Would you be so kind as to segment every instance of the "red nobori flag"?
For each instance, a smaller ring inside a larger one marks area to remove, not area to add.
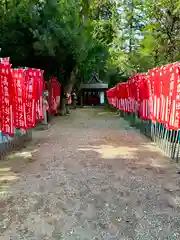
[[[160,69],[156,69],[155,81],[155,85],[156,89],[155,88],[156,93],[155,91],[156,99],[156,111],[155,115],[156,121],[160,122],[160,118],[161,106],[161,96],[162,92],[160,91],[162,91],[161,82],[161,71]]]
[[[136,107],[135,111],[136,115],[139,111],[139,107],[140,99],[140,75],[134,75],[135,87],[135,92],[136,90],[135,97],[135,101],[136,99],[135,106],[136,104],[135,109]]]
[[[178,71],[177,69],[178,74],[177,89],[177,96],[176,109],[176,113],[177,111],[176,116],[176,121],[178,121],[178,129],[180,129],[180,64],[177,64]]]
[[[117,86],[117,93],[118,107],[120,110],[124,110],[123,99],[123,84],[121,83],[120,82]]]
[[[67,94],[68,98],[68,103],[69,105],[73,103],[72,102],[71,93],[69,93]]]
[[[119,87],[118,84],[115,86],[116,92],[116,97],[115,95],[116,103],[116,108],[119,109],[119,105],[118,92]]]
[[[149,75],[148,79],[149,87],[149,105],[150,115],[150,119],[151,119],[153,123],[155,123],[154,110],[154,87],[155,89],[154,85],[154,81],[155,79],[154,74],[155,76],[154,71],[154,69],[152,69],[148,71]]]
[[[12,136],[14,135],[13,118],[13,108],[12,104],[13,90],[12,79],[11,72],[11,68],[10,70],[11,65],[5,61],[3,63],[3,60],[1,64],[0,62],[0,97],[1,115],[1,129],[2,133]]]
[[[128,112],[129,107],[128,104],[128,83],[125,83],[124,86],[124,100],[125,108],[125,112]]]
[[[152,110],[153,108],[152,103],[153,105],[152,100],[152,94],[150,81],[150,77],[151,76],[147,75],[147,79],[148,91],[149,96],[148,99],[148,120],[152,120],[152,114],[150,113],[154,112]]]
[[[144,86],[144,79],[142,74],[140,74],[139,77],[139,113],[141,118],[143,118],[143,108],[144,94],[145,89]]]
[[[142,75],[139,75],[138,84],[139,90],[138,99],[139,97],[138,102],[139,108],[139,112],[141,119],[143,116],[143,99],[144,85],[144,81]]]
[[[10,58],[9,57],[7,58],[0,58],[1,65],[2,63],[5,67],[5,65],[9,65],[11,63],[9,62]],[[12,65],[10,65],[10,66],[11,66]]]
[[[129,88],[128,93],[129,107],[129,112],[133,113],[134,111],[133,103],[134,103],[133,99],[134,101],[133,96],[133,80],[131,77],[128,81],[128,90]]]
[[[178,130],[179,128],[179,111],[180,99],[178,95],[177,91],[179,88],[180,81],[179,76],[179,68],[176,66],[178,65],[175,65],[170,68],[171,73],[170,84],[170,102],[171,102],[169,106],[169,116],[168,127],[169,129]]]
[[[176,104],[175,109],[176,107],[175,114],[175,120],[173,124],[173,128],[176,130],[178,130],[180,127],[180,69],[178,65],[179,64],[177,64],[174,70],[175,70],[175,74],[176,84],[174,98],[176,102]]]
[[[127,81],[125,84],[125,111],[128,112],[129,112],[129,84]]]
[[[132,102],[133,106],[133,113],[136,113],[137,109],[137,90],[136,77],[135,79],[133,75],[131,88],[132,94],[132,98],[133,104]]]
[[[162,66],[160,69],[160,74],[159,72],[160,76],[160,93],[161,91],[160,100],[160,108],[159,117],[159,121],[160,123],[164,123],[164,119],[165,105],[164,89],[164,71]]]
[[[121,95],[121,107],[122,111],[125,111],[125,84],[123,83],[121,83],[121,91],[120,89]]]
[[[116,107],[116,87],[115,87],[111,89],[112,102],[112,106],[115,107]]]
[[[123,107],[123,111],[126,111],[126,85],[124,82],[122,85],[122,101]]]
[[[50,113],[52,114],[56,114],[57,112],[57,108],[60,102],[60,98],[61,86],[59,82],[58,82],[56,78],[52,78],[50,81],[49,99],[50,107]]]
[[[109,92],[109,96],[111,104],[113,107],[116,107],[116,88],[114,87],[110,89]]]
[[[168,67],[162,67],[161,70],[161,81],[162,87],[161,104],[161,109],[160,122],[164,124],[168,124],[168,110],[169,102],[170,94],[169,96],[170,80],[170,72]]]
[[[110,89],[106,91],[106,94],[108,101],[109,104],[112,105],[110,94],[111,89]]]
[[[143,120],[147,120],[151,119],[149,117],[149,87],[148,80],[145,74],[144,76],[143,74],[142,79],[142,83],[141,81],[142,87],[142,91],[143,89],[142,96],[142,118]]]
[[[26,98],[25,96],[26,102],[26,116],[27,128],[32,128],[35,126],[37,117],[36,115],[37,99],[37,90],[38,74],[37,70],[33,69],[28,69],[24,72],[26,73],[25,80],[25,84],[26,92],[25,90]]]
[[[120,84],[119,82],[116,86],[116,91],[117,93],[116,92],[117,96],[117,108],[120,109]]]
[[[167,123],[166,125],[167,129],[171,129],[171,121],[174,121],[171,119],[172,113],[172,103],[174,88],[175,81],[174,81],[173,64],[171,64],[167,66],[167,75],[166,75],[169,82],[169,86],[168,99],[168,109],[167,114],[165,119]]]
[[[27,129],[26,118],[26,114],[25,91],[25,87],[24,82],[25,74],[23,69],[12,69],[11,71],[12,75],[12,79],[14,92],[13,111],[14,119],[14,127],[18,128]]]
[[[160,81],[159,75],[160,77],[159,72],[159,70],[158,69],[154,69],[153,73],[152,74],[154,82],[154,88],[153,103],[153,119],[155,122],[159,120],[158,117],[159,119],[159,100],[160,84],[159,79]]]
[[[43,71],[42,71],[38,69],[37,72],[38,76],[37,91],[37,107],[36,105],[37,109],[36,108],[37,115],[37,119],[39,120],[43,120],[44,118],[43,103],[43,94],[44,86]]]

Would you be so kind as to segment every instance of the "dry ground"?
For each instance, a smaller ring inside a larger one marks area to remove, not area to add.
[[[0,162],[0,240],[18,240],[22,239],[29,240],[67,240],[89,240],[93,239],[99,240],[103,239],[108,240],[114,239],[121,240],[151,240],[180,239],[180,177],[177,173],[175,166],[162,156],[161,152],[143,136],[128,126],[126,122],[115,114],[104,109],[86,108],[72,111],[71,117],[55,118],[50,129],[43,131],[34,131],[32,144],[26,148],[9,156],[6,160]]]

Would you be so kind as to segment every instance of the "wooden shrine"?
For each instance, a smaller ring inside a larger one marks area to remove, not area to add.
[[[102,81],[98,78],[97,74],[93,74],[92,78],[90,79],[88,83],[82,83],[80,87],[80,91],[81,101],[80,99],[81,105],[92,106],[96,106],[103,105],[105,102],[105,92],[108,88],[108,84],[107,83],[103,83],[103,81]]]

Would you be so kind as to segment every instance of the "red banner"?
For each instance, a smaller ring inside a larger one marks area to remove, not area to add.
[[[170,68],[171,75],[170,82],[170,94],[169,107],[169,111],[168,128],[171,129],[178,130],[179,126],[179,110],[180,100],[178,95],[177,94],[177,90],[179,87],[179,68],[175,65]]]
[[[149,74],[148,80],[149,84],[149,105],[150,119],[151,119],[154,124],[155,122],[155,115],[154,111],[155,101],[154,97],[155,99],[155,89],[154,85],[155,77],[154,69],[150,70],[149,70],[148,74]]]
[[[12,77],[10,67],[12,66],[6,61],[2,62],[4,63],[0,63],[0,97],[1,115],[1,129],[2,133],[12,136],[14,135],[13,116],[13,110],[12,101],[13,93],[12,95],[13,90],[12,81]]]
[[[13,90],[14,96],[13,107],[14,125],[14,127],[18,128],[27,129],[26,117],[26,113],[25,94],[25,83],[24,85],[25,74],[23,69],[13,69],[11,70],[12,74]]]
[[[106,92],[109,103],[111,105],[115,107],[116,107],[116,92],[117,94],[116,88],[112,88],[110,89]]]
[[[37,80],[38,78],[37,87],[37,107],[36,105],[37,109],[36,111],[37,113],[37,119],[39,120],[43,120],[44,118],[43,103],[43,99],[44,83],[45,85],[43,77],[43,71],[39,70],[37,70],[38,77]]]
[[[118,83],[117,86],[107,91],[107,96],[109,103],[121,110],[125,112],[138,113],[143,120],[152,120],[153,123],[158,122],[165,124],[170,129],[174,129],[176,130],[180,128],[180,64],[170,64],[167,66],[149,70],[147,74],[138,74],[134,75],[125,83]],[[117,105],[115,103],[117,98]]]
[[[33,128],[36,123],[37,118],[41,120],[44,118],[43,105],[43,92],[44,86],[43,73],[41,70],[33,69],[11,69],[11,65],[9,62],[9,58],[1,59],[0,68],[0,116],[1,126],[0,126],[2,133],[12,136],[14,135],[14,129],[19,128],[27,130],[29,128]]]
[[[36,119],[37,115],[36,116],[37,104],[37,91],[38,75],[38,71],[33,69],[28,69],[24,72],[26,73],[25,78],[25,90],[26,88],[25,94],[26,112],[26,118],[27,126],[28,128],[32,128],[34,127],[36,123]]]
[[[50,109],[50,113],[52,114],[56,114],[57,112],[57,108],[60,102],[61,86],[59,82],[58,82],[56,78],[52,78],[50,81],[49,97]]]
[[[161,82],[162,86],[161,103],[161,108],[162,112],[161,110],[160,122],[166,124],[168,124],[168,112],[169,100],[170,94],[169,96],[170,80],[170,72],[168,67],[162,67],[161,70]]]

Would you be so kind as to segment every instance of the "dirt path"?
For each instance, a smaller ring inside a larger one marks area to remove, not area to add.
[[[169,163],[153,145],[149,143],[147,139],[129,127],[127,123],[114,114],[101,109],[78,109],[72,113],[72,118],[54,118],[53,126],[46,131],[40,131],[34,132],[34,140],[32,144],[21,152],[13,155],[9,160],[0,163],[0,240],[18,240],[22,239],[27,240],[67,240],[92,240],[110,239],[125,240],[131,239],[138,240],[163,240],[167,239],[172,240],[180,239],[180,177],[177,173],[174,165]]]

